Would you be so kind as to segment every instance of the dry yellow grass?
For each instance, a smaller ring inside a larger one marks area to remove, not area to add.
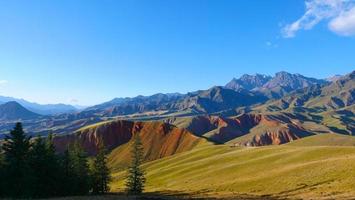
[[[202,197],[210,196],[215,197],[226,197],[230,198],[246,195],[261,199],[265,198],[318,199],[350,199],[355,196],[355,146],[299,146],[287,145],[252,148],[233,148],[223,145],[214,146],[206,145],[193,150],[144,164],[147,175],[147,185],[146,190],[150,192],[170,190],[185,193],[190,193]],[[114,180],[111,188],[115,191],[120,191],[124,186],[125,171],[118,171],[113,174]]]

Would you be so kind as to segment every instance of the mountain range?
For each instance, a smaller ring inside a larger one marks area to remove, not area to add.
[[[92,114],[109,117],[120,115],[125,115],[148,112],[161,111],[175,112],[182,111],[194,113],[212,113],[227,110],[232,108],[249,106],[254,104],[266,102],[267,100],[280,98],[293,91],[315,85],[323,85],[329,83],[325,80],[310,78],[297,74],[292,74],[285,72],[279,72],[273,77],[259,74],[253,75],[249,75],[245,74],[238,79],[234,78],[224,86],[216,86],[206,90],[201,90],[184,94],[175,93],[165,94],[160,93],[150,96],[139,96],[132,98],[116,98],[110,101],[84,109],[80,114],[85,115]],[[53,115],[73,113],[79,110],[73,106],[62,104],[54,104],[42,105],[26,101],[26,100],[0,96],[0,102],[6,102],[13,101],[17,102],[30,111],[43,115]]]
[[[273,77],[259,74],[253,75],[243,75],[239,79],[235,78],[224,86],[216,86],[206,90],[201,90],[184,94],[175,93],[165,94],[157,94],[150,96],[139,96],[132,98],[119,98],[75,112],[70,106],[64,106],[69,111],[59,114],[42,116],[20,103],[15,106],[13,102],[2,105],[0,132],[3,136],[17,120],[23,121],[25,129],[32,134],[46,134],[51,130],[58,134],[68,134],[88,125],[103,121],[120,119],[138,121],[157,120],[167,122],[177,127],[189,130],[200,137],[208,138],[211,142],[222,143],[229,143],[237,145],[259,145],[279,143],[284,143],[299,138],[321,132],[331,132],[347,134],[352,134],[354,130],[354,72],[337,78],[330,81],[306,77],[299,74],[292,74],[285,72],[278,72]],[[196,131],[202,124],[204,131],[200,130]]]
[[[176,112],[201,113],[212,113],[219,112],[238,107],[245,107],[256,104],[266,102],[267,100],[280,98],[293,91],[315,85],[324,85],[330,82],[325,80],[310,78],[297,74],[292,74],[285,72],[279,72],[273,77],[259,74],[253,75],[244,75],[237,79],[235,78],[224,86],[216,86],[206,90],[201,90],[184,94],[157,94],[150,96],[140,96],[133,98],[119,98],[88,108],[83,112],[88,112],[92,111],[99,113],[105,116],[129,115],[129,114],[159,111]]]
[[[35,119],[39,117],[40,117],[40,115],[30,111],[25,108],[18,103],[14,101],[11,101],[0,105],[0,120],[18,120]]]
[[[118,98],[78,111],[60,112],[52,115],[38,114],[19,102],[13,101],[3,101],[0,105],[0,141],[18,121],[22,121],[26,134],[46,136],[50,132],[54,133],[53,141],[57,152],[63,152],[70,143],[78,142],[91,157],[97,154],[100,142],[104,143],[108,151],[108,165],[112,171],[113,181],[110,187],[113,192],[120,192],[124,185],[125,172],[131,160],[130,151],[135,135],[140,135],[144,151],[143,156],[144,168],[147,172],[147,191],[172,190],[189,193],[194,192],[203,195],[230,195],[234,200],[236,192],[242,192],[258,196],[243,199],[273,199],[271,195],[287,199],[292,196],[296,199],[320,199],[327,195],[333,199],[349,199],[355,195],[353,189],[355,141],[355,70],[351,73],[326,80],[315,79],[285,72],[276,73],[274,77],[257,74],[253,75],[243,75],[239,79],[235,78],[224,86],[217,86],[184,94],[175,93],[127,98]]]
[[[74,112],[78,110],[77,108],[71,105],[61,104],[47,104],[43,105],[43,104],[34,103],[27,101],[23,99],[19,99],[11,97],[0,96],[0,105],[1,103],[12,102],[16,102],[20,104],[27,109],[33,112],[43,115],[52,115],[70,112]]]

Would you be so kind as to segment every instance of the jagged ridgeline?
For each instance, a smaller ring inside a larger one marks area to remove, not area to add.
[[[244,75],[239,79],[234,79],[225,86],[218,86],[185,94],[158,94],[150,96],[140,96],[133,98],[120,98],[76,112],[52,115],[39,115],[17,102],[5,102],[0,105],[0,129],[2,137],[12,128],[15,122],[21,121],[27,133],[34,135],[40,134],[46,136],[51,130],[55,135],[53,142],[57,153],[64,154],[68,146],[78,143],[89,157],[97,156],[101,143],[108,149],[107,161],[112,174],[111,192],[124,192],[126,171],[131,161],[131,152],[135,136],[140,135],[143,149],[143,170],[147,172],[146,192],[162,191],[167,188],[188,194],[202,191],[200,195],[223,196],[230,197],[240,193],[253,195],[244,198],[263,198],[266,194],[270,197],[319,198],[325,195],[346,199],[354,196],[354,148],[355,142],[354,131],[355,72],[330,80],[320,80],[280,71],[274,77],[262,75]],[[301,187],[299,183],[308,184]]]
[[[234,79],[225,86],[218,86],[185,94],[172,93],[168,94],[157,94],[150,96],[139,96],[132,98],[116,98],[111,101],[91,107],[78,112],[53,115],[39,115],[14,102],[9,102],[0,106],[1,111],[0,120],[0,131],[2,138],[17,121],[23,121],[25,130],[31,134],[45,135],[51,130],[60,135],[72,133],[85,126],[99,122],[116,119],[120,119],[137,121],[156,120],[175,123],[175,121],[192,120],[196,123],[195,116],[218,116],[228,121],[237,118],[243,118],[242,114],[255,114],[260,115],[261,122],[255,127],[235,127],[232,135],[210,136],[216,134],[210,133],[205,136],[215,142],[224,143],[235,137],[247,134],[249,129],[256,138],[268,135],[283,135],[287,138],[278,139],[283,142],[309,135],[320,133],[333,133],[352,134],[354,130],[354,72],[330,80],[323,80],[306,77],[298,74],[292,74],[285,72],[279,72],[273,77],[259,74],[253,75],[244,75],[238,79]],[[263,123],[267,121],[274,121],[274,127],[269,123]],[[231,128],[219,127],[224,131]],[[284,124],[281,127],[275,124]],[[217,137],[224,138],[213,140]],[[275,143],[270,141],[265,144]],[[198,135],[201,133],[193,133]]]

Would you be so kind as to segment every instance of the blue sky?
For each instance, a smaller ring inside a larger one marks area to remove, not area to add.
[[[65,103],[91,105],[119,97],[154,94],[160,92],[185,92],[208,88],[215,85],[223,85],[231,79],[246,73],[252,74],[259,73],[272,75],[280,70],[320,78],[347,73],[355,69],[355,14],[354,1],[336,0],[273,0],[267,1],[247,0],[243,1],[227,0],[124,0],[101,1],[84,0],[22,1],[0,1],[0,95],[17,97],[41,103]]]

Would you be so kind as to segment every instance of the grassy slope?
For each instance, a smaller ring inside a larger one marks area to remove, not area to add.
[[[353,136],[344,135],[338,134],[318,134],[320,135],[311,136],[304,138],[300,140],[296,140],[289,143],[288,145],[293,146],[354,146],[355,148],[355,137]]]
[[[133,141],[131,141],[127,143],[120,146],[116,148],[110,153],[109,158],[109,164],[113,170],[118,170],[127,168],[130,162],[131,148],[132,150]],[[181,153],[179,152],[187,151],[194,148],[198,148],[200,146],[207,145],[211,145],[206,140],[202,139],[198,139],[198,140],[191,141],[191,143],[187,144],[181,144],[181,149],[177,149],[175,153]],[[160,151],[159,150],[154,148],[155,147],[154,143],[149,143],[151,144],[147,144],[151,147],[145,147],[145,149],[149,149],[149,153],[145,153],[146,160],[153,160],[158,158],[159,156]],[[157,139],[153,139],[153,141],[158,142]],[[190,141],[188,141],[183,142],[186,143]]]
[[[132,135],[139,133],[143,146],[145,150],[144,157],[145,162],[154,160],[193,149],[201,145],[210,143],[205,139],[194,135],[190,132],[184,129],[180,129],[168,124],[158,121],[135,122],[123,120],[112,120],[105,122],[101,122],[81,128],[76,133],[83,137],[77,137],[84,147],[96,148],[95,147],[101,136],[106,144],[112,144],[115,140],[117,145],[112,148],[109,157],[109,164],[113,170],[119,170],[126,169],[130,162],[131,152],[133,141]],[[127,141],[120,143],[118,143],[120,137],[128,137]]]
[[[311,140],[317,140],[318,135],[286,145],[251,148],[234,148],[224,145],[215,146],[211,145],[205,145],[194,150],[144,164],[147,174],[147,191],[161,191],[168,190],[192,193],[198,192],[202,195],[225,196],[232,196],[238,194],[267,195],[282,197],[307,198],[330,198],[345,199],[355,195],[355,146],[309,146]],[[119,191],[123,186],[123,180],[124,172],[115,172],[112,190]],[[322,142],[318,145],[335,145],[346,140],[340,136],[330,142],[328,136],[320,136]],[[351,138],[349,145],[355,144],[355,138]]]

